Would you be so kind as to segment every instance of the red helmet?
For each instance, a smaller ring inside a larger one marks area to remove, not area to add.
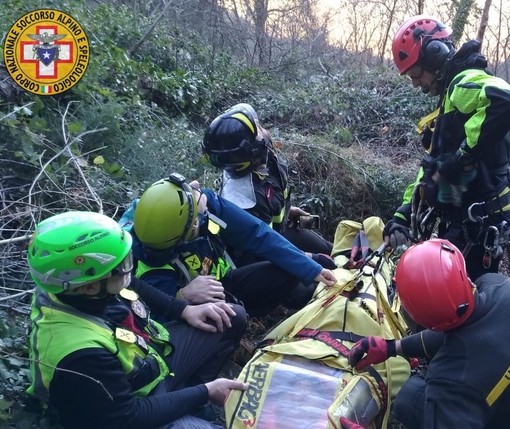
[[[392,49],[394,61],[401,75],[405,74],[410,68],[419,62],[422,67],[430,71],[433,71],[441,68],[453,48],[451,44],[441,43],[443,41],[450,41],[449,38],[452,33],[451,29],[435,18],[428,16],[420,15],[412,18],[405,22],[398,30],[393,40]],[[428,43],[433,40],[439,41],[440,43]]]
[[[445,331],[461,325],[472,313],[474,306],[474,287],[467,276],[464,258],[458,248],[445,239],[432,239],[423,243],[413,246],[404,252],[398,263],[396,271],[396,286],[403,306],[411,318],[420,325],[436,331]]]

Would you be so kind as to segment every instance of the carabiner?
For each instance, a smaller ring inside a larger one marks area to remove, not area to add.
[[[480,222],[484,219],[488,217],[487,215],[483,216],[478,216],[474,217],[472,213],[472,209],[476,206],[481,206],[485,204],[485,202],[475,202],[468,207],[468,217],[471,222]]]
[[[483,243],[484,248],[488,251],[492,253],[494,248],[499,244],[499,230],[496,226],[490,225],[492,226],[487,227]],[[488,245],[488,239],[491,234],[490,233],[492,230],[494,234],[494,237],[491,245]]]

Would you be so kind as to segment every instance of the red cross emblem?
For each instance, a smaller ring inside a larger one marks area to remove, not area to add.
[[[38,25],[36,28],[36,34],[33,36],[34,42],[24,41],[20,42],[21,53],[20,58],[20,62],[24,64],[34,64],[35,68],[35,77],[38,79],[49,79],[58,77],[58,63],[73,63],[73,42],[60,41],[65,37],[65,34],[59,34],[57,25]]]

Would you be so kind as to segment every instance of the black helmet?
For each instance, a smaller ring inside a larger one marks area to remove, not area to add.
[[[246,103],[242,103],[234,106],[213,120],[207,130],[202,143],[202,151],[206,159],[213,165],[228,172],[233,177],[240,177],[246,175],[260,165],[265,163],[267,159],[267,143],[264,139],[258,140],[258,119],[253,107]]]

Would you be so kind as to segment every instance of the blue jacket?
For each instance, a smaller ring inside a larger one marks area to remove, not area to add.
[[[260,259],[269,261],[298,278],[305,284],[310,284],[318,274],[322,271],[323,267],[314,261],[265,223],[232,203],[224,199],[210,189],[201,190],[207,198],[207,210],[225,223],[225,227],[220,229],[218,234],[222,241],[228,246],[252,253]],[[159,289],[174,295],[182,284],[179,284],[179,269],[167,269],[173,265],[172,261],[177,255],[175,249],[170,249],[158,252],[151,249],[151,252],[144,252],[143,246],[132,231],[134,240],[133,251],[133,257],[154,268],[143,275],[143,279]],[[129,209],[120,221],[123,228],[130,230],[132,225],[127,220]],[[179,253],[187,252],[186,246],[179,246]],[[136,206],[137,201],[133,201],[132,206]]]

